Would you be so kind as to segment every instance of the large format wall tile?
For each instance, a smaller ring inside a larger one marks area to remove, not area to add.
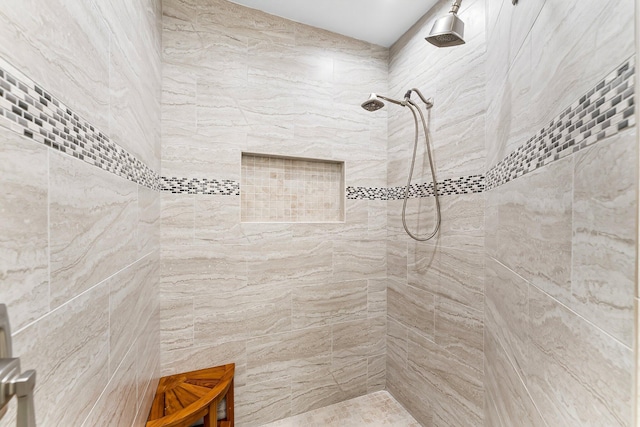
[[[573,166],[573,158],[567,158],[549,165],[517,180],[508,183],[503,186],[499,209],[498,248],[497,259],[524,278],[552,295],[565,301],[570,298],[572,198]]]
[[[485,426],[504,425],[504,426],[543,427],[547,425],[542,419],[530,396],[528,391],[522,381],[522,377],[518,374],[509,360],[497,338],[492,335],[492,331],[486,331],[485,336],[484,348],[485,354],[484,376],[485,396],[485,404],[493,406],[492,410],[496,411],[501,424],[492,424],[485,412]]]
[[[48,192],[47,163],[48,154],[46,148],[32,142],[28,142],[6,130],[0,129],[1,146],[0,151],[0,186],[4,189],[0,195],[0,274],[3,284],[2,300],[9,308],[12,328],[15,332],[49,311],[48,262],[48,216],[47,196]]]
[[[530,343],[527,349],[531,359],[527,371],[527,381],[530,392],[543,417],[549,425],[577,426],[632,426],[633,401],[631,397],[633,386],[632,376],[633,352],[544,293],[530,286],[529,300],[530,320]]]
[[[50,152],[50,179],[51,299],[52,307],[58,306],[117,272],[134,260],[137,249],[135,234],[137,223],[137,189],[135,184],[92,167],[67,156]]]
[[[581,314],[592,321],[631,348],[633,341],[633,304],[636,258],[636,243],[637,189],[637,176],[635,156],[637,149],[636,130],[622,134],[577,154],[575,161],[573,207],[573,245],[571,290],[574,298],[572,306]]]
[[[109,288],[104,283],[59,308],[14,336],[14,354],[21,357],[21,366],[38,369],[35,395],[37,423],[41,425],[81,425],[107,385],[109,378],[109,348],[108,344],[109,322]]]
[[[433,409],[433,425],[438,427],[453,426],[481,426],[483,419],[483,378],[482,373],[462,362],[424,337],[414,332],[409,332],[409,341],[408,360],[409,372],[416,376],[420,382],[424,384],[428,391],[430,405]]]

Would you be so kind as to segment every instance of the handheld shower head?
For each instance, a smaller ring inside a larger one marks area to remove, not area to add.
[[[366,110],[371,112],[376,111],[384,107],[384,102],[378,98],[378,97],[375,93],[371,93],[369,99],[361,104],[361,107]]]
[[[426,41],[438,47],[449,47],[464,44],[465,42],[463,38],[464,34],[464,22],[456,15],[461,3],[461,0],[454,0],[451,10],[447,15],[437,19],[432,28],[430,34],[426,37]]]

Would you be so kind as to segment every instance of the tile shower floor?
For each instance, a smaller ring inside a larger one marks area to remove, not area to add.
[[[369,426],[376,427],[420,427],[419,423],[386,391],[381,391],[359,397],[278,421],[261,426],[264,427],[365,427]]]

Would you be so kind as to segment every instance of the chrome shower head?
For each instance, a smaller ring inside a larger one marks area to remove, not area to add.
[[[384,107],[384,102],[378,98],[378,97],[375,93],[371,93],[369,99],[361,104],[361,107],[366,110],[371,112],[376,111]]]
[[[426,37],[426,41],[438,47],[449,47],[464,44],[464,22],[457,16],[457,12],[460,6],[461,0],[455,0],[452,6],[450,13],[443,17],[437,19],[432,28],[430,34]]]

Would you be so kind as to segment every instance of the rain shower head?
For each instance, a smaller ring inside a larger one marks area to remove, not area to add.
[[[461,0],[454,0],[450,13],[436,20],[431,30],[430,34],[426,37],[426,41],[438,47],[449,47],[464,44],[465,42],[463,38],[464,34],[464,22],[456,15],[461,3]]]
[[[366,110],[371,112],[376,111],[384,107],[385,103],[382,100],[390,102],[401,106],[405,106],[405,103],[392,98],[387,97],[373,93],[371,93],[369,99],[361,104],[361,107]]]

